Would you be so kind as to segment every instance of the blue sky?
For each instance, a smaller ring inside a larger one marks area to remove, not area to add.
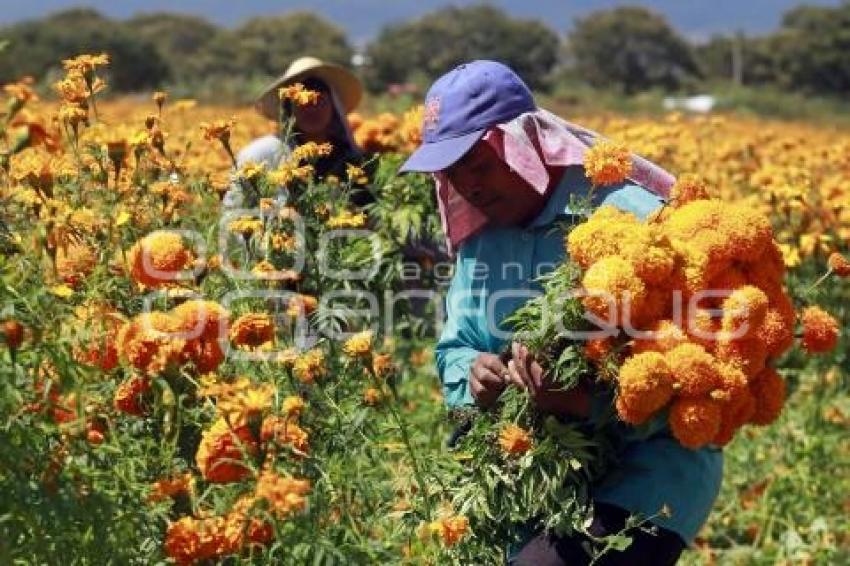
[[[291,10],[309,9],[320,13],[345,29],[353,41],[362,42],[375,35],[383,25],[416,17],[441,6],[478,4],[480,0],[281,0],[275,1],[243,0],[92,0],[85,2],[62,0],[0,0],[0,23],[8,23],[42,16],[50,12],[73,6],[90,6],[111,17],[125,18],[139,12],[172,11],[201,15],[220,25],[232,26],[251,17],[284,13]],[[705,38],[713,33],[740,30],[751,33],[764,33],[776,28],[784,11],[803,2],[803,0],[646,0],[642,1],[596,0],[490,0],[494,4],[517,16],[539,18],[558,31],[565,32],[573,18],[597,9],[626,4],[639,4],[653,8],[662,13],[683,33],[694,39]],[[841,0],[804,0],[808,4],[837,5]]]

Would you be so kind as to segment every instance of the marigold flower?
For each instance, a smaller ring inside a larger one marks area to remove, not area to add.
[[[722,332],[715,348],[715,354],[718,359],[731,364],[741,369],[746,375],[751,377],[756,375],[764,368],[768,358],[768,352],[764,343],[757,338],[731,339],[726,338]]]
[[[301,162],[311,160],[330,155],[334,149],[331,143],[323,143],[319,144],[314,142],[307,142],[307,143],[297,146],[292,152],[290,159]]]
[[[85,244],[81,243],[75,244],[73,243],[66,246],[61,246],[57,249],[56,258],[56,269],[59,276],[65,283],[72,287],[77,288],[94,270],[97,263],[97,256],[92,248]]]
[[[365,404],[372,406],[376,405],[381,402],[382,396],[380,390],[370,387],[365,390],[363,394],[363,399]]]
[[[685,343],[674,348],[666,353],[666,359],[673,377],[675,391],[680,395],[687,397],[697,397],[707,394],[719,385],[720,376],[715,358],[700,345],[692,343]]]
[[[840,277],[850,277],[850,261],[840,253],[834,252],[828,257],[828,266],[833,273]]]
[[[225,519],[221,517],[213,517],[198,519],[191,517],[184,517],[168,525],[164,545],[165,554],[181,565],[187,565],[229,554],[236,550],[227,541],[225,528],[226,524]]]
[[[171,363],[178,363],[182,359],[185,341],[177,337],[179,333],[178,321],[168,313],[154,311],[140,314],[124,324],[118,333],[117,342],[121,358],[126,360],[131,366],[150,374],[156,373],[162,370]]]
[[[779,415],[784,405],[786,394],[786,386],[785,382],[775,369],[768,367],[763,370],[753,381],[750,386],[755,402],[755,409],[750,420],[753,424],[762,425],[767,425],[773,422]]]
[[[584,355],[590,360],[598,364],[602,362],[611,352],[613,345],[613,340],[609,337],[604,338],[590,339],[585,342],[584,351]]]
[[[609,205],[604,205],[596,209],[588,220],[574,227],[566,237],[566,245],[570,258],[586,270],[594,263],[605,257],[618,254],[624,242],[633,241],[637,235],[648,235],[647,230],[643,229],[634,215]]]
[[[801,312],[801,320],[803,329],[802,346],[805,351],[810,354],[817,354],[830,352],[837,344],[840,331],[839,323],[834,317],[818,306],[808,306]]]
[[[625,320],[634,320],[639,315],[647,294],[646,284],[636,275],[633,264],[618,256],[609,256],[598,261],[591,266],[585,274],[582,282],[584,288],[588,295],[583,298],[583,303],[586,309],[601,320],[610,321],[618,326],[622,326]]]
[[[625,405],[633,410],[620,417],[628,423],[627,418],[635,414],[649,416],[665,406],[674,395],[673,382],[670,368],[663,354],[656,352],[645,352],[629,357],[620,368],[618,379],[618,392]]]
[[[287,307],[286,314],[292,318],[296,318],[300,316],[308,316],[314,312],[318,307],[318,299],[314,296],[299,294],[291,297],[288,302]]]
[[[387,353],[382,353],[373,355],[372,360],[372,369],[375,375],[379,378],[385,378],[394,373],[397,369],[395,362],[394,362],[391,354]]]
[[[715,400],[704,398],[679,398],[671,406],[669,416],[669,422],[673,435],[683,446],[693,449],[698,449],[712,441],[717,435],[720,429],[722,416],[721,405]]]
[[[307,89],[302,83],[294,83],[294,84],[282,87],[278,89],[278,95],[281,100],[288,100],[299,106],[313,105],[317,103],[321,96],[320,92]]]
[[[256,347],[274,340],[275,334],[275,326],[271,316],[266,313],[249,313],[243,315],[236,319],[230,329],[229,335],[232,342],[238,346],[243,346]]]
[[[16,320],[5,320],[0,327],[0,331],[7,346],[11,350],[17,350],[23,341],[24,326]]]
[[[764,345],[770,357],[778,357],[792,347],[794,342],[794,328],[796,324],[796,311],[790,298],[783,290],[771,298],[771,305],[768,309],[763,322],[757,333],[757,337]]]
[[[169,498],[173,498],[179,495],[186,494],[190,494],[194,488],[194,479],[191,473],[186,473],[160,479],[153,483],[151,493],[148,499],[153,502],[160,501]]]
[[[445,547],[451,547],[458,543],[469,532],[469,523],[467,517],[463,516],[450,516],[439,519],[428,524],[427,528],[428,532],[439,537]]]
[[[254,455],[258,449],[257,442],[247,424],[240,424],[232,427],[224,418],[219,418],[208,430],[204,431],[196,456],[196,463],[204,478],[209,482],[222,483],[238,482],[250,473],[250,469],[244,461],[245,455]]]
[[[345,210],[330,218],[326,222],[326,226],[332,229],[349,228],[353,228],[355,229],[364,227],[366,224],[366,214],[361,212],[355,213]]]
[[[277,416],[268,416],[263,420],[261,428],[261,439],[264,443],[272,441],[282,446],[290,446],[298,454],[306,454],[309,449],[309,434],[291,419]]]
[[[120,384],[116,389],[113,399],[113,404],[116,410],[129,415],[142,416],[146,414],[145,404],[143,398],[146,393],[151,390],[150,380],[143,376],[132,376]]]
[[[679,345],[689,341],[687,335],[682,328],[669,319],[662,319],[656,321],[646,329],[645,333],[647,336],[634,339],[631,350],[635,354],[648,351],[663,352],[667,352]]]
[[[499,436],[499,443],[503,452],[507,455],[514,456],[522,455],[531,449],[533,441],[528,431],[514,424],[507,424],[502,429]]]
[[[299,355],[293,365],[293,373],[298,380],[306,384],[311,384],[317,379],[322,377],[326,374],[327,370],[325,366],[324,353],[319,349],[313,349]]]
[[[77,71],[85,75],[91,73],[98,67],[108,65],[110,61],[110,56],[106,53],[102,53],[98,55],[86,54],[82,54],[70,59],[63,60],[63,65],[66,71]]]
[[[372,330],[365,330],[355,334],[347,340],[343,346],[343,350],[348,357],[361,358],[369,356],[372,352],[373,334]]]
[[[99,368],[106,373],[118,365],[118,352],[117,337],[121,328],[126,321],[121,314],[108,306],[90,304],[75,308],[75,328],[83,330],[82,341],[74,348],[74,356],[77,361]]]
[[[193,264],[194,258],[190,250],[185,246],[182,236],[175,232],[160,230],[151,233],[135,243],[130,250],[128,256],[131,278],[138,283],[150,287],[158,287],[176,280],[181,277],[181,272]]]
[[[760,289],[751,285],[747,285],[733,291],[724,301],[722,306],[723,314],[721,321],[721,328],[726,333],[742,334],[738,338],[755,335],[757,331],[764,321],[769,305],[769,299],[766,293]]]
[[[623,182],[632,171],[632,159],[628,148],[621,144],[613,142],[602,141],[597,143],[587,151],[584,157],[585,174],[590,179],[594,186],[607,186]]]
[[[698,200],[705,200],[711,198],[711,193],[705,180],[695,175],[687,174],[678,178],[671,190],[670,195],[670,203],[675,207],[680,207],[693,201]]]
[[[307,501],[306,496],[311,492],[311,485],[309,480],[299,479],[279,475],[270,471],[265,471],[260,474],[257,482],[255,494],[258,499],[265,499],[269,504],[272,513],[279,518],[285,518],[293,514],[305,510]]]
[[[200,126],[205,140],[219,140],[225,144],[229,143],[232,128],[235,126],[235,118],[231,118],[230,120],[219,119],[211,123],[206,122],[202,122]]]
[[[192,340],[206,340],[215,341],[227,335],[229,324],[230,313],[220,304],[216,301],[200,300],[193,299],[184,302],[172,309],[169,314],[175,319],[181,332],[185,333],[185,337]]]
[[[235,552],[247,544],[266,545],[273,539],[274,533],[273,525],[260,517],[252,516],[252,512],[259,502],[255,495],[248,495],[240,498],[226,515],[225,520],[225,536],[227,543]]]
[[[305,400],[298,396],[288,396],[282,401],[281,410],[285,416],[294,418],[300,416],[306,406]]]

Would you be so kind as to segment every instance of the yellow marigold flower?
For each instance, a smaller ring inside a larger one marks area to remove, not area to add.
[[[641,228],[638,220],[633,214],[622,211],[610,205],[605,205],[598,208],[590,218],[572,229],[567,236],[566,243],[570,258],[586,270],[594,263],[607,256],[617,255],[625,242],[633,241],[637,234],[649,234],[645,228]]]
[[[634,354],[650,351],[661,352],[667,352],[680,345],[688,341],[688,337],[684,330],[671,320],[667,319],[658,320],[646,329],[647,337],[635,338],[631,349]]]
[[[295,363],[299,356],[298,352],[294,347],[290,347],[285,349],[278,352],[274,357],[274,361],[289,366],[294,366]]]
[[[305,509],[307,501],[306,496],[311,492],[311,485],[309,481],[280,475],[270,471],[265,471],[260,474],[257,482],[255,494],[258,499],[265,499],[268,503],[273,514],[277,517],[283,519]]]
[[[106,53],[102,53],[98,55],[82,54],[70,59],[63,60],[63,65],[66,71],[77,71],[85,75],[94,71],[96,67],[108,65],[110,61],[110,56]]]
[[[236,319],[230,329],[229,335],[232,342],[238,346],[243,346],[256,347],[274,340],[275,332],[275,326],[271,316],[266,313],[248,313]]]
[[[73,243],[66,246],[60,246],[57,250],[55,261],[57,273],[64,282],[72,287],[78,287],[94,270],[97,263],[97,257],[93,249],[84,243]]]
[[[326,222],[326,226],[331,229],[350,228],[363,228],[366,224],[366,214],[361,212],[355,213],[345,210],[330,218]]]
[[[585,174],[590,179],[594,186],[605,186],[617,184],[623,182],[632,171],[632,159],[629,150],[624,145],[614,142],[602,141],[597,143],[586,152],[584,159]]]
[[[368,388],[364,391],[363,398],[365,404],[372,406],[376,405],[380,402],[382,398],[382,394],[378,389],[374,388]]]
[[[238,176],[248,181],[253,181],[255,180],[265,173],[266,168],[266,164],[262,162],[260,163],[250,161],[243,164],[240,168],[237,173]]]
[[[779,415],[784,405],[786,394],[786,383],[774,368],[765,368],[753,381],[750,386],[755,402],[755,410],[750,420],[753,424],[762,425],[767,425],[773,422]]]
[[[243,418],[248,419],[267,412],[272,406],[276,391],[275,385],[269,383],[263,384],[253,384],[245,377],[245,384],[239,384],[231,389],[223,388],[216,393],[217,402],[216,407],[220,414],[228,418],[229,422],[244,422]]]
[[[299,166],[297,161],[289,160],[280,164],[277,169],[268,174],[268,178],[271,183],[277,185],[286,186],[295,181],[307,181],[315,174],[315,168],[311,165],[307,165]]]
[[[263,442],[268,442],[273,441],[282,446],[289,446],[299,454],[306,454],[309,449],[309,440],[308,433],[289,418],[285,418],[273,415],[265,418],[262,423],[260,437]]]
[[[522,455],[531,449],[533,442],[532,438],[526,430],[514,424],[508,424],[502,428],[499,437],[499,443],[503,452],[508,455],[515,456]]]
[[[292,152],[290,159],[299,162],[307,161],[330,155],[333,149],[332,143],[323,143],[319,144],[314,142],[307,142],[307,143],[297,146]]]
[[[261,234],[263,231],[263,221],[258,218],[245,216],[229,222],[228,226],[228,230],[234,233],[239,234],[246,238],[250,238],[254,234]]]
[[[346,174],[349,182],[353,184],[360,185],[364,185],[368,183],[368,177],[365,172],[362,168],[351,164],[346,164]]]
[[[286,417],[296,417],[300,416],[306,406],[305,402],[300,396],[288,396],[282,401],[281,410]]]
[[[343,350],[349,357],[364,357],[369,356],[372,352],[373,332],[370,330],[366,330],[355,334],[347,340],[343,346]]]
[[[839,323],[834,317],[818,306],[808,306],[801,312],[801,320],[803,329],[802,346],[805,351],[810,354],[818,354],[830,352],[837,344],[840,331]]]
[[[673,396],[673,381],[670,368],[663,354],[656,352],[644,352],[630,357],[625,361],[620,370],[618,378],[618,392],[623,401],[624,405],[632,410],[625,415],[620,415],[624,421],[629,422],[628,417],[636,414],[648,417],[666,405]]]
[[[288,100],[299,106],[315,105],[319,100],[321,93],[307,89],[302,83],[294,83],[294,84],[282,87],[278,89],[278,95],[281,100]]]
[[[323,377],[327,371],[325,364],[324,354],[321,349],[316,348],[303,353],[297,358],[293,366],[293,372],[296,378],[303,383],[309,384],[313,383],[316,379]]]
[[[834,252],[828,257],[828,266],[833,273],[840,277],[850,277],[850,261],[840,253]]]
[[[160,230],[149,234],[134,244],[129,252],[128,257],[131,278],[138,283],[150,287],[157,287],[173,281],[179,277],[182,271],[191,265],[194,260],[193,253],[185,246],[182,236],[175,232]]]
[[[769,299],[766,293],[757,287],[751,285],[747,285],[734,290],[724,301],[722,306],[723,314],[721,321],[721,329],[727,333],[735,333],[742,332],[746,327],[746,336],[753,336],[763,323],[769,306]]]
[[[677,208],[696,200],[706,200],[711,198],[711,193],[705,180],[695,175],[687,174],[678,178],[671,190],[670,195],[670,201],[673,206]]]
[[[720,378],[716,359],[701,346],[693,343],[687,343],[678,346],[667,352],[666,359],[671,371],[674,383],[674,388],[679,395],[690,397],[697,397],[707,394],[718,386]]]
[[[218,483],[229,483],[242,480],[250,473],[250,469],[245,462],[245,457],[255,454],[258,449],[257,442],[248,426],[244,424],[232,427],[224,418],[219,418],[208,430],[204,431],[196,456],[196,463],[206,481]]]
[[[199,125],[205,140],[218,140],[224,143],[229,143],[232,129],[235,125],[235,117],[228,120],[222,119],[216,120],[211,123],[207,122],[203,122]]]
[[[679,443],[688,448],[697,449],[711,442],[717,435],[720,429],[722,416],[721,405],[712,399],[702,398],[688,399],[682,398],[675,401],[670,408],[669,422],[672,433]]]
[[[186,494],[190,494],[194,488],[194,479],[191,473],[186,472],[182,474],[160,479],[153,483],[151,493],[148,499],[153,502],[160,501],[167,498],[173,498],[179,495]]]
[[[636,274],[633,264],[619,256],[608,256],[596,262],[587,270],[582,281],[583,286],[588,295],[581,299],[586,309],[601,320],[610,321],[617,326],[622,326],[625,320],[635,321],[640,315],[647,296],[646,284]]]
[[[439,519],[428,524],[427,529],[429,533],[439,537],[445,547],[449,547],[453,546],[463,539],[469,530],[468,519],[464,516],[450,516]]]

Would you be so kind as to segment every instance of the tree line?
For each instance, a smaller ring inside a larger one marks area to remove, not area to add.
[[[643,7],[632,6],[596,11],[576,20],[563,36],[541,21],[514,18],[493,6],[447,7],[410,21],[387,26],[358,53],[358,71],[371,91],[380,92],[395,84],[426,85],[455,64],[475,58],[498,59],[512,66],[536,89],[545,90],[563,77],[630,94],[657,87],[670,91],[695,89],[706,81],[729,80],[748,85],[771,85],[809,93],[840,94],[850,89],[850,0],[834,7],[801,6],[785,13],[778,30],[763,36],[718,35],[699,45],[689,41],[659,14]],[[217,79],[266,78],[279,75],[294,58],[306,53],[349,66],[356,50],[342,29],[311,11],[253,18],[234,28],[222,28],[200,17],[171,13],[140,14],[125,20],[112,20],[92,9],[76,8],[0,28],[0,84],[29,74],[46,81],[60,72],[60,60],[82,52],[110,52],[109,82],[114,91],[130,92]]]

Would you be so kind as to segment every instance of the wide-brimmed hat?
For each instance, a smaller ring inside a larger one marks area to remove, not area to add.
[[[357,106],[362,96],[363,88],[361,82],[353,73],[341,66],[326,62],[314,57],[305,56],[293,61],[283,75],[268,85],[256,100],[255,107],[259,113],[272,120],[277,120],[279,116],[280,101],[278,91],[280,87],[312,77],[320,79],[332,89],[339,101],[344,112],[349,113]]]

